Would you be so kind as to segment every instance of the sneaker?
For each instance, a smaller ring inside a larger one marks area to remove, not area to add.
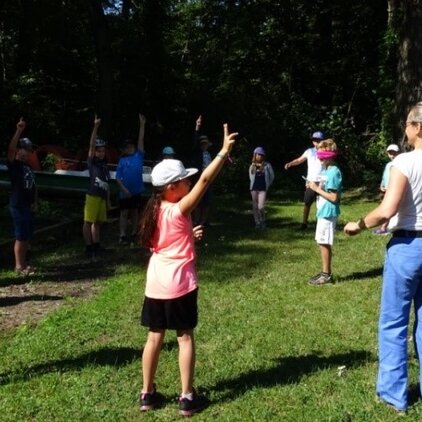
[[[334,282],[333,279],[332,274],[321,272],[320,274],[316,276],[311,278],[308,283],[311,285],[321,285]]]
[[[376,396],[376,400],[377,402],[385,405],[391,409],[396,412],[397,416],[406,416],[407,412],[406,409],[400,409],[395,406],[391,403],[388,402],[383,399],[377,394]]]
[[[185,416],[191,416],[195,413],[202,411],[208,404],[207,399],[203,396],[199,396],[194,389],[193,392],[193,399],[189,400],[188,398],[184,398],[180,397],[179,400],[179,411],[180,415]]]
[[[20,276],[24,276],[25,277],[30,276],[35,274],[35,268],[34,268],[30,266],[26,266],[25,268],[15,268],[15,273]]]
[[[127,236],[120,236],[119,240],[119,244],[123,245],[127,245],[128,244],[128,240]]]
[[[323,272],[319,272],[319,273],[309,279],[309,283],[311,283],[316,280],[320,278],[322,273]]]
[[[156,391],[156,387],[154,383],[153,390],[153,391],[149,393],[141,393],[139,398],[140,408],[141,411],[148,411],[158,407],[160,405],[161,401],[161,395]]]
[[[302,223],[300,226],[300,230],[306,230],[308,226],[306,223]]]

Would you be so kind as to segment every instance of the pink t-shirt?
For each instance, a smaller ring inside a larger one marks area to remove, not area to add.
[[[192,232],[192,223],[190,218],[183,215],[180,210],[178,203],[166,203],[160,207],[156,230],[153,242],[153,252],[148,265],[145,295],[150,298],[161,299],[174,299],[189,293],[197,288],[197,275],[195,267],[195,257],[194,240]]]

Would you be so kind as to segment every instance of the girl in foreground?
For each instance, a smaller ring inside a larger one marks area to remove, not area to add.
[[[214,159],[202,173],[197,183],[190,189],[191,183],[189,177],[196,173],[198,169],[186,169],[179,160],[170,159],[164,160],[155,166],[151,174],[154,191],[146,206],[140,225],[141,243],[153,251],[148,267],[144,302],[141,319],[141,324],[150,328],[142,356],[143,378],[143,386],[140,398],[140,406],[142,411],[150,410],[159,405],[161,400],[153,382],[157,368],[161,347],[163,343],[166,329],[176,330],[179,347],[179,365],[181,381],[181,394],[179,400],[179,410],[181,415],[188,416],[205,408],[206,401],[197,395],[193,387],[193,381],[195,362],[195,347],[193,330],[197,324],[197,296],[198,290],[195,260],[194,239],[202,239],[202,225],[192,228],[191,215],[209,186],[221,169],[234,143],[237,133],[230,134],[225,123],[223,147]]]

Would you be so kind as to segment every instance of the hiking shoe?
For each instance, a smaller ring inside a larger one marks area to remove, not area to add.
[[[186,398],[179,397],[179,411],[180,415],[185,416],[191,416],[195,413],[202,411],[208,404],[208,400],[203,396],[199,396],[194,389],[193,392],[193,398],[194,399],[190,400]]]
[[[30,276],[35,274],[35,268],[34,268],[30,266],[26,266],[25,268],[15,268],[15,273],[20,276],[24,276],[25,277]]]
[[[149,393],[141,393],[139,398],[140,408],[141,411],[148,411],[153,409],[159,406],[162,400],[162,396],[156,391],[156,387],[154,383],[153,390],[153,391]]]
[[[320,274],[310,279],[308,283],[311,285],[321,285],[334,282],[333,279],[332,274],[321,272]]]
[[[129,243],[128,240],[127,236],[120,236],[119,240],[119,244],[122,245],[127,245]]]

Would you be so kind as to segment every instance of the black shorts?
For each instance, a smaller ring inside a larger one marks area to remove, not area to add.
[[[309,188],[306,188],[304,195],[304,203],[307,205],[309,205],[315,202],[317,196],[316,192]]]
[[[198,314],[197,299],[198,289],[195,290],[185,295],[175,299],[156,299],[145,297],[142,310],[141,319],[141,324],[152,329],[162,329],[185,330],[193,329],[196,327],[198,320]]]
[[[120,210],[133,209],[140,209],[141,205],[141,194],[137,194],[127,198],[120,198],[119,201]]]

